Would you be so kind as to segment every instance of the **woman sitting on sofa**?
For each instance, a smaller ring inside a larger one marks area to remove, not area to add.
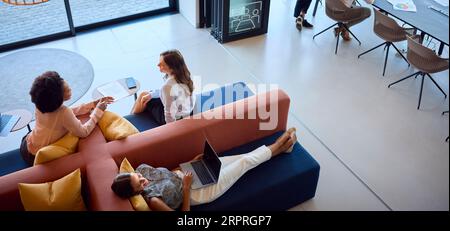
[[[170,50],[165,52],[161,53],[158,66],[161,72],[165,74],[164,78],[165,82],[159,92],[144,92],[140,94],[134,105],[131,113],[136,114],[147,111],[160,126],[177,120],[190,115],[191,111],[193,110],[194,102],[193,92],[194,88],[190,72],[188,69],[183,57],[178,50]]]
[[[190,211],[190,204],[197,205],[212,202],[223,194],[244,174],[251,169],[279,154],[286,152],[290,153],[297,139],[295,133],[295,128],[290,128],[270,146],[262,146],[249,153],[238,155],[224,157],[220,157],[221,162],[223,163],[218,182],[200,189],[191,190],[192,176],[191,172],[184,173],[177,169],[170,171],[164,168],[154,168],[145,164],[140,165],[134,173],[121,173],[116,176],[111,187],[114,192],[119,196],[123,198],[127,198],[139,194],[143,196],[151,210],[160,211],[169,211],[179,209],[186,211]],[[199,159],[201,155],[193,159]]]
[[[37,77],[34,81],[30,90],[31,100],[36,105],[35,114],[35,127],[30,133],[23,137],[20,149],[21,154],[24,160],[31,166],[33,165],[35,156],[39,149],[55,142],[69,132],[76,136],[83,138],[88,136],[95,127],[96,123],[100,120],[107,105],[113,101],[113,97],[107,97],[85,104],[72,108],[66,107],[63,103],[71,98],[71,89],[65,80],[60,77],[58,73],[53,71],[48,71]],[[91,113],[88,121],[83,124],[76,116],[86,114]]]

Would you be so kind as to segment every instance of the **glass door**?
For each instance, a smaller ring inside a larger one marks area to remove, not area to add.
[[[64,1],[58,0],[54,0],[48,2],[34,5],[22,6],[11,5],[0,1],[0,47],[9,44],[29,42],[36,38],[65,34],[66,35],[70,35],[70,29],[66,12]]]
[[[174,6],[174,0],[130,0],[126,1],[122,0],[70,0],[70,4],[75,28],[79,27],[114,20],[144,13],[153,12],[160,10],[169,9]]]
[[[23,5],[19,6],[5,3],[4,1],[0,1],[0,52],[4,51],[71,36],[76,35],[76,32],[101,26],[149,16],[167,12],[171,12],[176,10],[176,0],[130,0],[126,1],[122,0],[50,0],[48,1],[34,5]]]

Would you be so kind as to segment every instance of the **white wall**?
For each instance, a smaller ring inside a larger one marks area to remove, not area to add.
[[[180,14],[182,14],[194,27],[198,28],[200,23],[199,22],[199,0],[179,0],[179,8]]]

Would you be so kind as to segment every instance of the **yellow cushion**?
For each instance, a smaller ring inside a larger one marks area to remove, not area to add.
[[[42,164],[69,154],[75,153],[77,149],[79,139],[80,138],[69,133],[54,143],[45,147],[41,148],[36,154],[34,162],[34,165]]]
[[[129,198],[130,201],[133,207],[136,211],[150,211],[150,209],[148,206],[148,205],[142,195],[136,195],[134,196]],[[133,168],[126,158],[125,157],[121,164],[120,169],[120,173],[134,172],[134,170]]]
[[[127,136],[139,133],[138,129],[126,119],[114,113],[107,111],[103,114],[103,115],[101,119],[98,123],[99,126],[101,130],[107,141],[119,140],[127,137]]]
[[[49,182],[40,184],[31,184],[19,183],[18,185],[22,203],[26,211],[85,211],[86,209],[81,193],[81,174],[80,169],[78,169],[66,176],[53,182]]]

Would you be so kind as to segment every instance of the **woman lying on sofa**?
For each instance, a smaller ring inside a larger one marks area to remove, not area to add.
[[[223,195],[241,176],[251,169],[279,154],[286,152],[290,153],[297,140],[295,133],[295,128],[290,128],[270,146],[262,146],[249,153],[239,155],[220,157],[220,159],[223,164],[218,183],[198,189],[191,189],[192,177],[192,173],[188,172],[184,173],[177,169],[170,171],[164,168],[154,168],[145,164],[141,164],[134,173],[121,173],[116,176],[111,187],[114,192],[119,196],[123,198],[128,198],[135,195],[140,194],[144,197],[151,210],[160,211],[170,211],[178,209],[189,212],[191,203],[197,205],[211,202]],[[202,155],[198,155],[194,160],[199,159]]]
[[[194,100],[193,93],[194,87],[190,72],[188,69],[183,57],[178,50],[170,50],[165,52],[161,53],[158,65],[160,72],[165,73],[164,80],[165,82],[159,91],[141,93],[135,103],[132,110],[131,114],[137,114],[148,111],[153,118],[159,125],[163,125],[167,123],[173,122],[184,117],[189,116],[194,106]]]
[[[36,154],[41,148],[53,143],[65,135],[69,132],[76,136],[83,138],[88,136],[95,127],[96,123],[100,120],[107,105],[113,101],[113,97],[105,97],[95,101],[72,108],[66,107],[63,103],[71,98],[71,89],[66,81],[63,80],[57,72],[52,71],[48,71],[37,77],[34,81],[30,90],[31,100],[36,105],[35,114],[35,128],[22,139],[20,150],[22,157],[29,166],[33,165],[34,159]],[[87,122],[83,124],[75,116],[91,113],[90,118]]]

